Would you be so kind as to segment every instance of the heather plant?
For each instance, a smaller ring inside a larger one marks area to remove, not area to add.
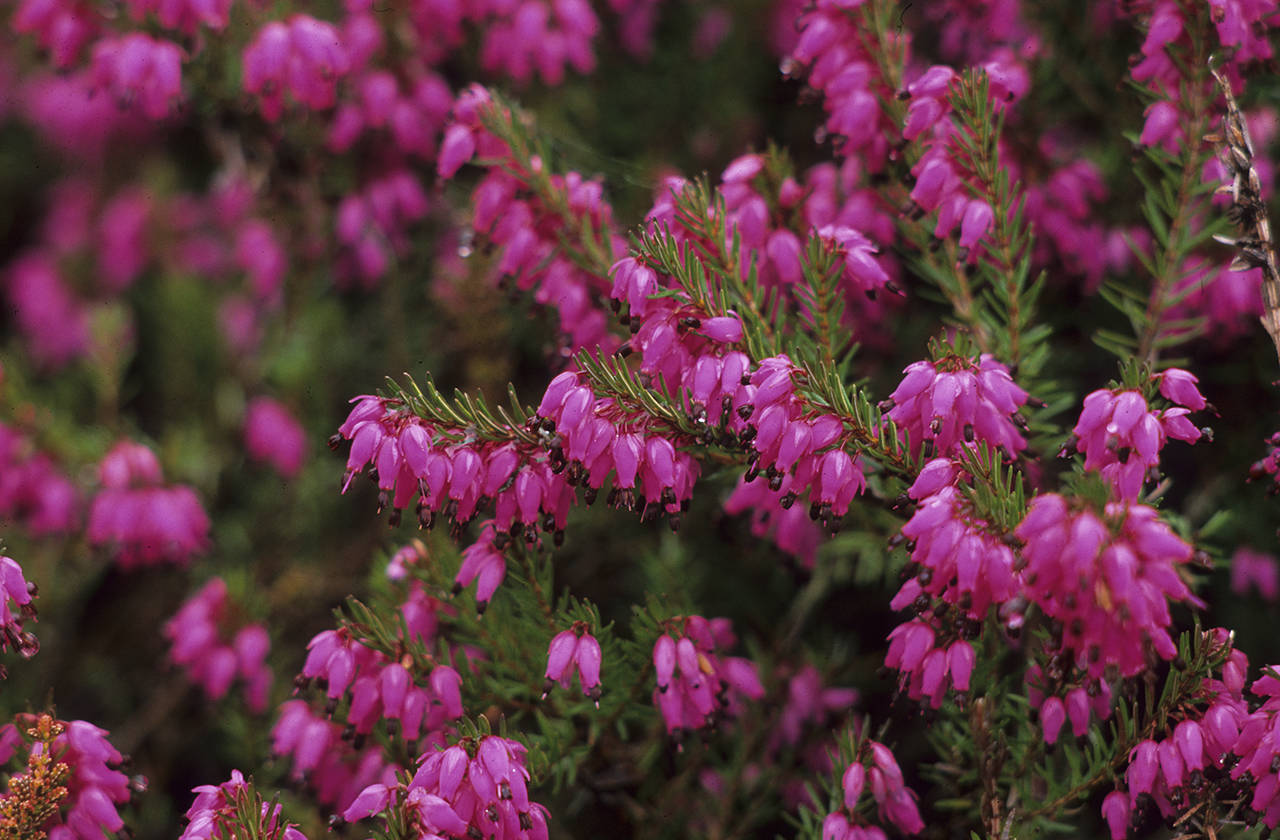
[[[11,769],[0,802],[2,837],[305,838],[792,837],[1257,836],[1280,826],[1279,653],[1274,637],[1280,276],[1272,234],[1278,7],[1272,1],[1016,2],[537,0],[275,3],[252,0],[15,0],[0,20],[0,295],[0,466],[1,756]]]

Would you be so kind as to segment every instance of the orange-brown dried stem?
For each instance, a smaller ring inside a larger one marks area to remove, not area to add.
[[[53,742],[64,730],[63,725],[47,714],[41,714],[26,734],[35,741],[28,757],[26,771],[10,777],[5,795],[0,798],[0,840],[43,840],[47,835],[47,824],[57,813],[68,794],[66,784],[70,775],[70,767],[64,762],[55,760],[52,755]]]

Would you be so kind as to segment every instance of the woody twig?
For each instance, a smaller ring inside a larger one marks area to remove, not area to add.
[[[1280,359],[1280,274],[1269,222],[1261,195],[1261,183],[1254,165],[1254,152],[1245,121],[1227,79],[1211,64],[1210,70],[1223,93],[1227,107],[1220,132],[1207,135],[1206,140],[1217,146],[1220,159],[1232,180],[1218,188],[1217,194],[1231,196],[1232,202],[1227,215],[1240,231],[1236,238],[1215,236],[1216,240],[1234,247],[1237,253],[1229,268],[1236,272],[1258,267],[1263,273],[1262,295],[1264,312],[1260,320],[1276,348]]]

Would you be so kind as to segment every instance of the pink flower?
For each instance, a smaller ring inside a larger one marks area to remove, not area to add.
[[[243,80],[245,91],[259,96],[262,113],[270,122],[278,120],[284,108],[284,94],[286,89],[298,103],[314,110],[331,108],[335,102],[337,81],[350,70],[350,62],[339,33],[332,25],[303,14],[296,14],[285,23],[274,21],[264,26],[245,50]]]
[[[1100,390],[1086,395],[1079,419],[1074,429],[1077,450],[1085,454],[1085,469],[1098,471],[1115,489],[1121,499],[1136,500],[1147,477],[1159,465],[1159,454],[1168,436],[1193,443],[1202,433],[1185,418],[1186,408],[1168,409],[1162,412],[1151,411],[1141,392],[1133,390]]]
[[[476,580],[477,584],[476,598],[477,610],[482,615],[490,600],[505,576],[506,566],[504,555],[494,546],[496,531],[492,526],[482,529],[480,538],[463,552],[463,561],[455,580],[454,589],[456,593]]]
[[[264,802],[246,782],[239,770],[233,770],[229,780],[219,785],[202,785],[192,789],[197,796],[186,813],[187,825],[179,840],[209,840],[214,837],[238,836],[242,832],[255,836],[278,837],[282,840],[307,840],[293,824],[282,821],[282,805]],[[244,825],[242,821],[246,814],[257,816],[254,825]]]
[[[1240,547],[1231,558],[1231,590],[1238,595],[1245,595],[1252,586],[1265,601],[1274,602],[1280,595],[1280,569],[1274,556],[1245,547]]]
[[[52,812],[44,824],[50,835],[85,840],[98,837],[104,831],[114,834],[125,827],[116,807],[130,802],[133,787],[129,778],[117,768],[125,759],[106,739],[107,732],[84,721],[59,721],[47,715],[22,714],[17,717],[17,730],[32,739],[28,752],[32,754],[45,753],[53,755],[70,769],[70,773],[64,784],[68,794]],[[5,727],[6,736],[0,739],[17,746],[21,739],[7,735],[16,728],[10,724]],[[19,778],[28,774],[25,770],[14,775]],[[3,797],[15,796],[11,791]]]
[[[704,728],[722,716],[733,717],[743,699],[759,700],[765,695],[754,666],[747,660],[720,656],[716,653],[717,639],[710,622],[700,616],[689,616],[677,620],[679,628],[663,634],[656,642],[653,655],[657,685],[652,698],[663,717],[668,733],[678,739],[684,732]]]
[[[91,8],[79,3],[60,0],[22,0],[18,4],[10,23],[15,32],[26,34],[34,34],[41,47],[49,52],[54,68],[67,69],[75,64],[83,47],[97,35],[99,27],[97,17]]]
[[[178,45],[165,41],[159,41],[140,33],[132,33],[118,38],[100,40],[93,50],[93,76],[95,84],[110,95],[123,107],[136,107],[151,120],[160,120],[172,115],[181,96],[181,73],[182,53]]]
[[[1050,617],[1062,623],[1061,649],[1094,679],[1102,677],[1108,665],[1115,665],[1125,677],[1147,668],[1147,645],[1162,658],[1171,660],[1177,651],[1169,634],[1169,601],[1195,601],[1176,569],[1191,558],[1191,549],[1162,522],[1153,508],[1120,502],[1107,505],[1102,518],[1090,510],[1073,511],[1065,498],[1052,493],[1033,498],[1026,517],[1014,533],[1027,543],[1022,553],[1027,564],[1022,574],[1028,596]]]
[[[89,348],[88,318],[84,306],[64,283],[56,262],[48,255],[37,252],[22,256],[9,266],[7,273],[7,288],[10,305],[15,313],[17,325],[26,338],[31,353],[37,363],[50,367],[59,367],[86,354]]]
[[[282,404],[266,397],[258,397],[250,401],[246,412],[245,425],[245,438],[247,451],[251,458],[269,463],[285,478],[294,478],[301,469],[306,456],[306,435],[304,429]]]
[[[236,232],[235,257],[237,263],[248,275],[250,289],[255,299],[267,307],[279,306],[282,292],[282,283],[288,270],[288,257],[271,226],[261,220],[250,219]]]
[[[1112,840],[1124,840],[1127,834],[1130,815],[1129,799],[1123,791],[1117,790],[1108,794],[1104,799],[1101,809],[1102,814],[1108,825]]]
[[[567,687],[569,679],[568,674],[570,666],[576,666],[580,682],[584,695],[591,697],[599,708],[600,686],[601,649],[597,640],[588,632],[584,622],[575,622],[572,628],[560,632],[553,638],[549,646],[543,699],[554,684],[558,683],[563,687]]]
[[[449,748],[426,752],[408,786],[397,787],[396,797],[414,816],[415,822],[428,832],[459,836],[493,830],[496,823],[502,827],[502,836],[520,840],[547,840],[546,809],[529,799],[528,789],[529,773],[525,767],[526,749],[520,742],[492,735],[465,739]]]
[[[147,13],[153,13],[163,28],[178,30],[188,35],[194,35],[202,25],[216,31],[224,28],[228,25],[231,0],[125,0],[131,16],[136,21],[142,20]]]
[[[1157,375],[1160,393],[1172,402],[1192,410],[1203,410],[1208,404],[1196,386],[1198,378],[1189,372],[1178,368],[1170,368]]]
[[[231,628],[227,627],[227,592],[225,583],[219,578],[213,578],[164,625],[163,633],[171,642],[170,659],[185,670],[192,681],[201,686],[212,701],[223,697],[237,677],[244,681],[248,708],[255,712],[264,712],[268,699],[267,695],[272,679],[272,673],[265,663],[270,641],[262,625],[245,625],[229,640]]]
[[[192,488],[184,485],[160,486],[163,480],[158,461],[147,447],[123,440],[105,456],[99,468],[103,487],[91,504],[87,534],[90,544],[107,548],[124,568],[165,562],[184,563],[207,546],[210,523]]]
[[[1006,367],[986,354],[976,362],[950,353],[935,362],[915,362],[903,371],[907,375],[882,406],[888,409],[887,417],[909,436],[914,450],[918,451],[923,443],[927,454],[947,455],[977,440],[983,440],[1013,455],[1026,447],[1026,441],[1019,430],[1020,416],[1015,423],[1015,415],[1028,399],[1028,394],[1015,384]]]

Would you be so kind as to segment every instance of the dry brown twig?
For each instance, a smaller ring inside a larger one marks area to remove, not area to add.
[[[1264,311],[1261,320],[1280,357],[1280,271],[1265,205],[1262,199],[1260,179],[1253,164],[1254,152],[1245,121],[1227,79],[1214,67],[1211,58],[1210,71],[1223,93],[1227,108],[1220,133],[1208,134],[1205,139],[1218,147],[1219,158],[1231,176],[1231,182],[1218,188],[1216,194],[1232,196],[1232,203],[1227,216],[1239,227],[1240,235],[1234,238],[1215,236],[1216,240],[1238,249],[1229,269],[1237,272],[1259,267],[1263,274],[1262,294]]]

